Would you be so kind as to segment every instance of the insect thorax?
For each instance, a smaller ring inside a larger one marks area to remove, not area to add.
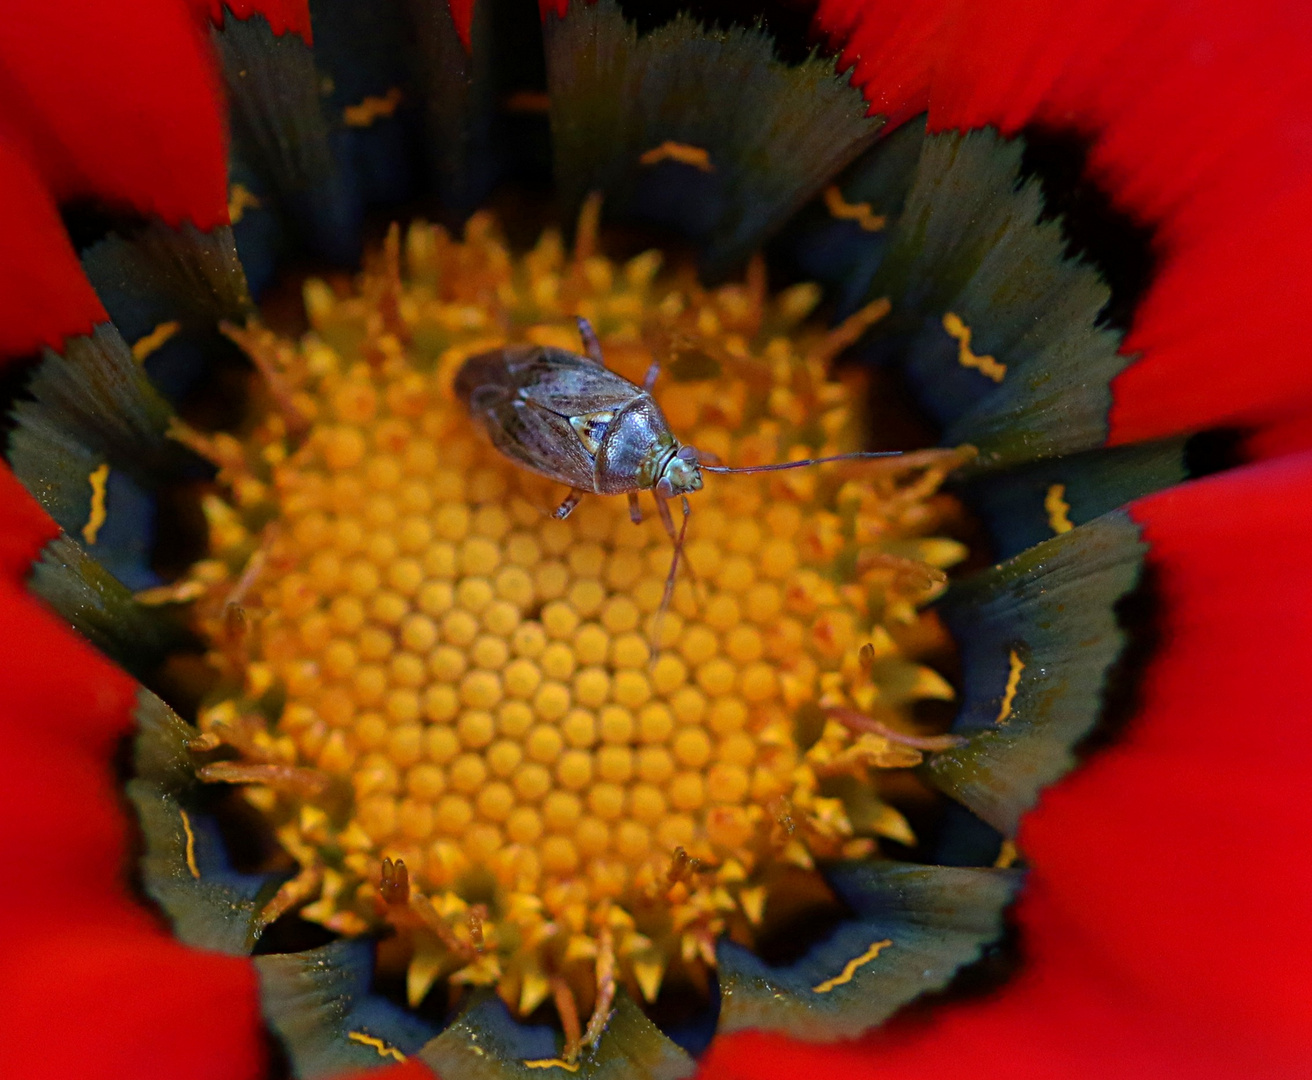
[[[663,415],[653,400],[644,394],[621,411],[608,425],[595,456],[595,490],[600,494],[618,494],[654,488],[661,478],[669,461],[679,452],[680,444],[671,432]]]

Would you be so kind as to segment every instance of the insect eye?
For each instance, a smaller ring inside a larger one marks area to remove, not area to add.
[[[657,494],[666,499],[672,498],[674,494],[671,482],[668,477],[662,477],[655,486]]]
[[[699,460],[698,456],[698,452],[694,447],[685,445],[680,448],[677,453],[677,457],[686,461],[691,461],[695,462]]]

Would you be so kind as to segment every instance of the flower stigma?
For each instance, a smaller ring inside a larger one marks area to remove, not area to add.
[[[622,497],[587,496],[566,521],[550,517],[563,489],[499,455],[453,393],[454,375],[469,356],[524,341],[581,352],[576,315],[592,321],[610,367],[638,383],[654,358],[664,366],[653,392],[679,439],[738,467],[860,450],[860,378],[830,376],[831,360],[884,311],[875,303],[832,331],[809,319],[820,289],[806,284],[769,295],[759,259],[741,282],[703,289],[691,271],[665,273],[655,250],[620,263],[599,253],[596,202],[588,203],[573,253],[551,229],[526,254],[514,256],[489,214],[474,215],[461,241],[426,223],[395,229],[351,290],[311,279],[303,289],[311,330],[296,341],[255,324],[230,331],[259,369],[255,408],[241,434],[174,433],[219,465],[218,490],[204,499],[211,549],[176,588],[190,597],[219,679],[200,712],[202,778],[241,784],[299,870],[264,911],[265,923],[291,910],[342,935],[379,935],[380,962],[403,972],[412,1006],[438,984],[493,987],[516,1016],[554,1007],[571,1056],[600,1035],[618,986],[650,1004],[670,981],[705,991],[721,937],[752,946],[795,889],[824,889],[816,861],[875,856],[879,838],[914,843],[908,821],[878,795],[877,771],[916,766],[933,740],[919,737],[912,706],[953,695],[947,681],[917,659],[946,640],[934,616],[923,611],[966,548],[941,534],[956,505],[938,488],[966,453],[938,450],[761,475],[711,476],[693,499],[685,556],[669,610],[658,618],[673,549],[646,492],[636,526]]]

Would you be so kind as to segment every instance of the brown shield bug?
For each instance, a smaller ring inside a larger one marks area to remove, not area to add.
[[[584,355],[551,346],[515,345],[469,358],[458,372],[454,387],[473,417],[484,427],[495,447],[517,463],[568,486],[570,491],[553,516],[565,519],[585,494],[627,495],[633,521],[641,522],[638,493],[650,490],[675,548],[660,612],[666,609],[674,584],[690,511],[687,495],[703,487],[702,472],[746,474],[797,468],[835,461],[894,456],[899,452],[858,452],[777,464],[734,468],[710,463],[694,448],[678,441],[650,392],[660,371],[654,361],[640,387],[606,368],[598,339],[587,319],[578,319]],[[666,502],[680,496],[684,517],[677,534]]]

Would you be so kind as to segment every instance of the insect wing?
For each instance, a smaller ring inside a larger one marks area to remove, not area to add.
[[[527,398],[536,404],[566,418],[586,416],[604,412],[617,412],[643,392],[638,387],[588,358],[555,348],[542,348],[535,356],[511,362],[508,367],[512,376]]]
[[[527,468],[572,487],[591,490],[593,486],[593,460],[580,443],[568,420],[516,395],[512,396],[500,388],[484,386],[474,391],[470,404],[470,412],[482,422],[494,446],[504,454]]]
[[[523,346],[504,349],[469,358],[456,377],[456,389],[474,416],[483,423],[496,448],[525,467],[582,490],[596,490],[594,456],[606,442],[612,420],[644,395],[639,388],[587,357],[551,347]]]

